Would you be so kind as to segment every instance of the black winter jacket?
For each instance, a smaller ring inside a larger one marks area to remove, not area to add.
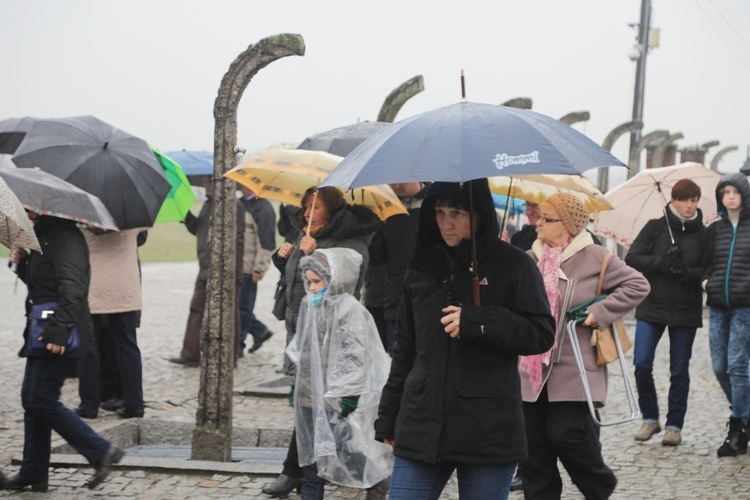
[[[95,354],[93,330],[88,301],[88,291],[90,276],[89,251],[84,237],[74,221],[48,216],[41,216],[33,226],[43,253],[33,251],[20,262],[17,270],[19,277],[26,282],[29,292],[28,300],[33,303],[57,302],[55,312],[42,335],[43,341],[61,345],[66,345],[73,326],[78,325],[80,348],[73,353],[65,352],[64,357],[83,357]],[[28,319],[23,341],[27,342]],[[18,354],[22,356],[27,355],[25,347]]]
[[[416,242],[420,211],[423,200],[429,187],[429,184],[409,202],[404,204],[409,214],[400,214],[389,217],[374,236],[371,248],[371,265],[375,266],[385,264],[387,271],[384,295],[384,318],[391,321],[396,320],[399,306],[401,299],[403,282]]]
[[[721,219],[711,224],[708,229],[706,250],[707,306],[721,308],[750,307],[750,188],[746,177],[740,173],[725,175],[717,185],[716,192],[717,207]],[[722,202],[720,192],[725,186],[730,184],[737,188],[742,198],[742,208],[737,226],[733,226],[727,215],[727,211]]]
[[[474,187],[474,207],[481,214],[476,236],[481,299],[481,305],[473,305],[470,242],[465,239],[457,248],[446,247],[437,226],[434,205],[438,197],[466,200],[467,189],[452,183],[434,183],[423,203],[416,249],[403,285],[403,298],[398,315],[390,375],[382,393],[375,429],[377,440],[395,439],[394,455],[433,464],[442,461],[492,465],[515,463],[527,457],[517,356],[546,352],[554,342],[554,326],[540,273],[527,254],[498,238],[499,229],[486,179],[470,182]],[[461,304],[460,338],[450,338],[440,322],[443,308],[454,303]]]
[[[648,279],[652,292],[637,306],[635,314],[636,319],[665,325],[693,327],[697,328],[702,326],[702,309],[703,295],[701,284],[705,268],[704,253],[706,242],[706,229],[703,225],[703,215],[699,208],[696,219],[684,223],[677,218],[667,205],[665,217],[650,220],[636,237],[625,258],[625,263],[641,272]],[[661,262],[671,245],[670,234],[667,227],[667,220],[672,230],[675,242],[681,251],[687,274],[678,279],[662,272]]]
[[[356,285],[355,296],[359,299],[365,273],[369,260],[368,247],[371,242],[373,235],[381,223],[377,216],[368,208],[358,205],[345,205],[342,209],[335,213],[330,220],[315,237],[317,248],[324,248],[341,247],[350,248],[360,253],[363,257],[359,279]],[[287,332],[287,344],[291,341],[296,329],[300,304],[306,293],[304,280],[298,267],[299,261],[304,254],[299,247],[299,242],[305,233],[299,230],[294,250],[286,259],[280,258],[277,250],[272,257],[274,264],[284,276],[286,281],[286,297],[287,307],[285,315],[285,324]],[[288,374],[292,374],[292,362],[285,356],[284,370]]]

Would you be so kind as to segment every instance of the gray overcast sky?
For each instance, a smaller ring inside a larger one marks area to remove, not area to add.
[[[306,56],[280,59],[258,73],[246,90],[239,110],[239,145],[253,151],[281,142],[298,143],[308,135],[361,120],[375,120],[383,100],[394,88],[415,75],[423,74],[426,90],[406,103],[398,119],[456,102],[460,99],[459,71],[465,69],[469,101],[496,103],[522,96],[534,98],[534,110],[558,118],[572,111],[589,110],[592,120],[574,126],[600,144],[612,128],[631,119],[635,66],[627,56],[637,33],[627,24],[638,22],[641,0],[465,0],[456,2],[411,0],[354,1],[310,0],[0,0],[0,38],[4,65],[0,82],[0,119],[15,116],[56,117],[93,114],[164,149],[213,149],[213,105],[220,82],[234,58],[249,45],[277,33],[298,33],[305,39]],[[740,149],[725,156],[719,170],[735,171],[744,163],[750,136],[750,33],[750,3],[746,0],[653,0],[653,26],[661,28],[661,46],[649,54],[645,95],[644,132],[661,128],[684,133],[680,148],[719,139],[723,146],[736,145]],[[629,137],[621,137],[612,152],[625,161]]]

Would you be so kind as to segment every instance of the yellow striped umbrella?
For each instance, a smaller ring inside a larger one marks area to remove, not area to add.
[[[225,174],[226,177],[250,188],[259,197],[282,202],[290,205],[301,206],[302,198],[306,190],[319,184],[343,158],[326,152],[294,149],[267,149],[245,160]],[[350,190],[342,190],[348,203],[368,206],[382,221],[395,214],[409,214],[393,191],[387,184],[363,187]]]
[[[577,196],[590,213],[611,210],[613,207],[600,191],[586,176],[578,175],[535,174],[537,175],[519,175],[488,178],[491,192],[504,195],[534,203],[540,204],[544,202],[548,196],[556,193],[563,192]]]

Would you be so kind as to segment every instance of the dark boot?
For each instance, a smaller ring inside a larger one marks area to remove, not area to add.
[[[262,489],[262,492],[273,497],[285,497],[294,490],[300,491],[303,480],[303,478],[295,478],[282,473],[278,476],[276,480]]]
[[[48,481],[36,481],[23,477],[17,474],[9,478],[3,477],[2,486],[3,489],[14,490],[21,490],[30,487],[32,491],[48,491]]]
[[[742,420],[730,417],[729,421],[727,425],[728,429],[727,437],[721,447],[717,451],[717,455],[720,457],[731,456],[736,456],[747,453],[748,435],[746,425]]]
[[[388,477],[378,483],[374,485],[366,490],[366,500],[386,500],[388,494],[390,482],[390,478]]]

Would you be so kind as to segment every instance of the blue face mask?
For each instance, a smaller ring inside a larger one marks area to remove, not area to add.
[[[319,307],[323,302],[324,297],[327,290],[327,287],[321,289],[317,292],[313,293],[314,292],[308,292],[309,301],[313,307]]]

